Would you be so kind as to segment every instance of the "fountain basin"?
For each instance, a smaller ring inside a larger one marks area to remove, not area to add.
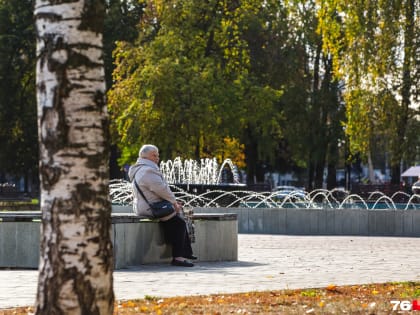
[[[238,222],[238,233],[270,234],[301,235],[349,235],[372,236],[393,236],[420,237],[420,210],[395,210],[391,209],[383,210],[349,209],[318,209],[296,208],[228,208],[224,209],[218,208],[202,208],[198,207],[194,209],[194,213],[198,213],[202,212],[209,213],[215,212],[219,213],[224,211],[237,214]]]

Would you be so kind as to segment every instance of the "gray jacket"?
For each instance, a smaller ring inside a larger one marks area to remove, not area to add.
[[[134,184],[134,180],[135,180],[150,204],[159,201],[166,200],[172,203],[176,202],[175,197],[159,168],[153,161],[147,159],[139,158],[136,163],[129,168],[128,174],[129,178],[132,183],[133,195],[133,209],[136,214],[140,216],[152,217],[152,213],[150,207],[140,194]],[[164,221],[172,217],[172,213],[170,216],[160,219]]]

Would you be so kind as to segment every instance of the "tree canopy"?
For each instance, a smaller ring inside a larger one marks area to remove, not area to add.
[[[119,42],[115,51],[116,68],[114,72],[114,84],[109,94],[114,138],[119,139],[123,154],[121,163],[131,162],[135,157],[139,146],[145,142],[159,143],[165,159],[178,155],[197,158],[209,155],[223,147],[226,136],[236,139],[243,145],[248,176],[262,182],[267,170],[284,167],[283,163],[312,168],[312,173],[322,185],[323,168],[327,159],[336,163],[338,153],[329,149],[342,135],[342,109],[338,84],[332,75],[333,57],[322,53],[322,37],[316,33],[317,25],[316,5],[312,1],[304,6],[299,2],[257,1],[227,2],[214,0],[198,4],[191,1],[150,1],[141,24],[139,38],[133,43]],[[167,134],[167,129],[175,131]]]
[[[34,0],[0,0],[0,131],[0,141],[1,145],[0,156],[0,174],[6,171],[21,176],[27,176],[31,173],[37,175],[38,150],[35,93],[35,33],[32,19]]]
[[[414,0],[349,2],[341,0],[318,1],[320,6],[320,31],[325,38],[324,49],[336,57],[335,74],[345,82],[345,100],[347,116],[346,132],[349,138],[351,153],[360,153],[366,157],[371,154],[374,143],[379,141],[390,155],[393,182],[398,183],[400,178],[400,165],[403,160],[412,161],[418,158],[420,142],[419,107],[419,36],[420,26],[419,22],[420,4]]]
[[[121,138],[124,161],[132,161],[142,143],[151,142],[159,144],[163,157],[169,158],[174,155],[199,158],[212,155],[214,151],[222,150],[226,137],[240,138],[240,129],[250,123],[249,117],[253,118],[255,126],[260,129],[269,128],[273,113],[272,106],[279,97],[281,91],[266,85],[254,84],[250,71],[250,60],[248,44],[243,38],[249,21],[258,10],[258,4],[253,1],[227,4],[219,1],[210,1],[198,4],[194,1],[170,2],[150,1],[141,24],[139,38],[135,43],[119,42],[115,51],[116,67],[114,74],[115,83],[109,94],[109,102],[114,124],[115,135]]]
[[[264,181],[266,172],[293,170],[302,175],[308,188],[321,187],[327,174],[329,187],[335,187],[335,170],[359,158],[377,167],[380,159],[382,169],[391,168],[394,182],[399,181],[400,166],[418,162],[420,152],[419,83],[419,4],[416,0],[347,2],[343,0],[232,1],[210,0],[198,3],[190,0],[150,1],[112,0],[106,2],[104,41],[104,56],[113,146],[118,146],[121,154],[120,165],[134,162],[141,143],[152,142],[159,146],[164,159],[176,158],[229,157],[245,167],[250,181]],[[32,0],[0,0],[0,108],[1,174],[7,170],[22,176],[22,170],[37,172],[37,154],[34,81],[34,32],[31,20]]]

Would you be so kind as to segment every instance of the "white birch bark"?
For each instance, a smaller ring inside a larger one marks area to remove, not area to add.
[[[108,190],[109,173],[108,168],[108,125],[105,98],[105,88],[102,46],[103,0],[36,0],[35,12],[37,37],[37,93],[40,152],[41,203],[42,217],[41,251],[36,309],[36,314],[112,314],[114,301],[112,280],[113,262],[110,231],[111,225],[110,215],[111,207]]]

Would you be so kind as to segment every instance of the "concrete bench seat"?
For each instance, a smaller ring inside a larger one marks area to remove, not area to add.
[[[31,198],[26,194],[21,192],[15,191],[8,191],[2,190],[0,187],[0,203],[3,202],[30,202],[31,200]]]
[[[162,230],[158,221],[139,217],[133,213],[112,213],[112,239],[114,250],[115,268],[119,269],[143,264],[156,263],[165,263],[171,261],[171,246],[165,242]],[[39,260],[41,212],[37,211],[22,211],[20,212],[0,212],[0,267],[15,268],[37,268]],[[198,256],[200,261],[236,261],[238,257],[238,236],[237,215],[230,213],[213,213],[209,214],[201,213],[193,216],[195,228],[195,241],[192,245],[194,254]]]
[[[0,222],[30,222],[34,221],[41,220],[41,213],[38,211],[28,211],[18,212],[13,211],[9,212],[0,212]]]

